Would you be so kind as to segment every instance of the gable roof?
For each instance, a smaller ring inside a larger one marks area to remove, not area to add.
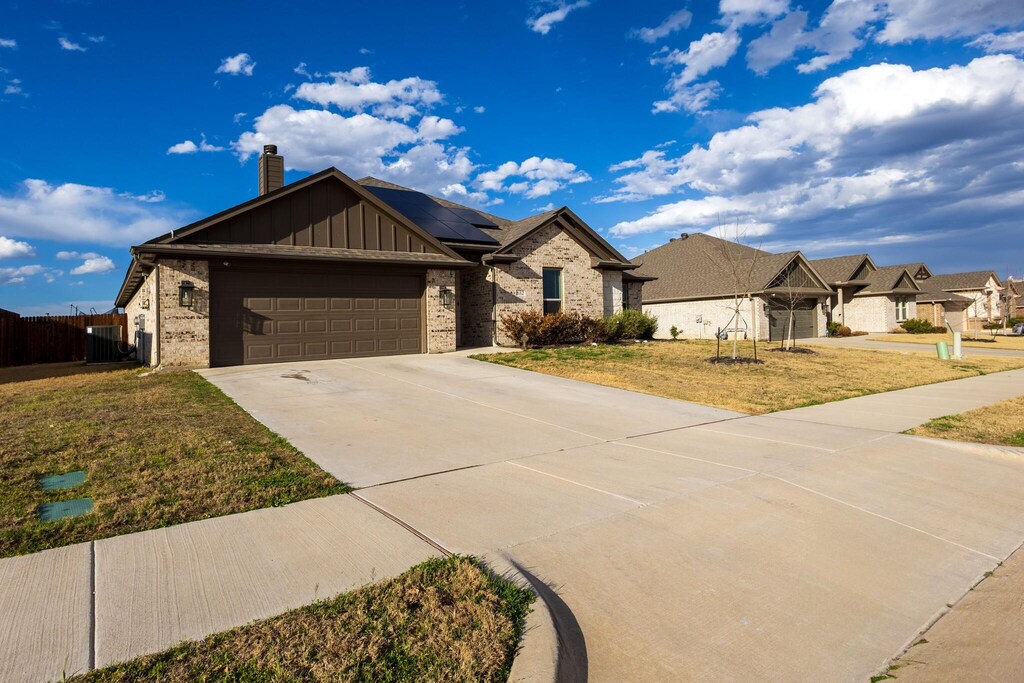
[[[820,276],[799,251],[775,254],[701,233],[697,233],[673,240],[632,260],[640,267],[634,272],[640,276],[653,276],[659,279],[644,285],[644,302],[651,302],[725,297],[734,295],[738,283],[741,290],[747,290],[749,275],[749,287],[752,293],[762,292],[796,260],[807,267],[811,274],[821,280]],[[821,293],[830,291],[826,283],[821,281]]]
[[[906,269],[916,280],[918,272],[922,272],[926,280],[927,279],[933,277],[933,274],[929,267],[923,262],[915,262],[913,263],[897,264],[892,267],[901,267]]]
[[[867,280],[868,284],[860,290],[853,295],[855,296],[894,294],[907,294],[920,292],[921,288],[907,269],[903,266],[884,266],[868,274]]]
[[[565,206],[516,220],[509,219],[466,206],[441,197],[427,194],[425,195],[445,208],[475,212],[497,224],[497,228],[484,228],[478,226],[481,231],[496,239],[500,246],[493,252],[497,254],[508,253],[513,247],[531,234],[545,227],[555,221],[560,221],[560,227],[566,230],[600,261],[618,265],[632,267],[632,262],[620,253],[599,234],[577,215]],[[357,182],[367,186],[410,192],[418,191],[372,177],[364,177]]]
[[[865,263],[869,264],[872,269],[878,269],[868,254],[857,254],[810,260],[811,265],[828,284],[835,285],[851,281]]]
[[[965,305],[973,304],[973,299],[957,294],[929,288],[926,280],[923,289],[916,297],[917,302],[924,303],[957,303]]]
[[[974,271],[969,272],[933,275],[929,280],[929,284],[934,288],[950,291],[961,290],[980,290],[986,288],[990,279],[994,280],[997,286],[1001,286],[1001,281],[994,271]]]

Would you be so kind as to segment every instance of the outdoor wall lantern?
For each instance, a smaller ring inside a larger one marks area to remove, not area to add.
[[[830,305],[828,300],[823,300],[821,306],[823,314],[828,314],[830,310]]]
[[[445,286],[440,288],[440,299],[442,306],[449,308],[454,305],[454,290],[449,287]]]
[[[182,281],[179,286],[179,304],[181,307],[192,308],[194,304],[195,296],[195,285],[190,281]]]

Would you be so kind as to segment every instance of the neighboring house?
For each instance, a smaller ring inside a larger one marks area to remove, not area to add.
[[[623,277],[636,267],[565,206],[515,222],[372,178],[356,182],[333,167],[284,186],[284,161],[269,144],[259,160],[259,197],[130,249],[134,256],[116,300],[134,323],[140,360],[152,366],[217,366],[363,356],[452,351],[457,347],[516,342],[502,337],[497,323],[503,313],[526,309],[576,311],[593,316],[611,314],[640,299],[644,279]]]
[[[866,275],[866,285],[857,290],[847,306],[844,324],[854,330],[860,330],[868,332],[890,332],[908,319],[917,318],[916,297],[921,291],[921,287],[908,270],[902,266],[882,266]]]
[[[658,317],[658,338],[668,338],[672,327],[676,327],[684,338],[713,338],[720,330],[745,338],[765,340],[782,340],[790,328],[796,338],[823,336],[825,332],[827,303],[833,292],[802,254],[795,252],[774,254],[704,234],[683,235],[634,259],[638,267],[634,276],[657,278],[643,285],[643,311]],[[741,299],[737,316],[736,298]]]
[[[1009,312],[1009,317],[1024,317],[1024,280],[1015,279],[1011,277],[1006,280],[1006,291],[1005,298],[1007,302],[1007,309]]]
[[[832,319],[854,330],[869,332],[889,332],[908,319],[918,317],[917,300],[922,288],[920,283],[930,272],[924,264],[914,264],[880,267],[866,254],[811,260],[812,265],[836,292],[831,300]]]
[[[971,302],[966,311],[969,323],[985,323],[1003,320],[1003,310],[1001,304],[1003,289],[1002,283],[993,271],[976,271],[971,272],[934,275],[926,280],[928,290],[937,290],[955,294],[968,298]]]
[[[931,289],[927,281],[922,284],[922,292],[917,295],[917,311],[915,317],[929,322],[936,326],[945,327],[952,332],[962,332],[966,330],[967,322],[967,309],[972,303],[971,298],[940,290]]]

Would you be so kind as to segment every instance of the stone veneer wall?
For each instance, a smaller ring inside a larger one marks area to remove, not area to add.
[[[156,278],[154,270],[148,273],[136,293],[125,307],[127,318],[129,342],[137,347],[137,358],[141,364],[149,366],[154,365],[156,348],[155,339],[158,302],[158,298],[154,295]],[[141,316],[141,326],[138,322]]]
[[[455,270],[429,269],[426,273],[426,336],[428,353],[441,353],[456,350],[457,316],[457,304],[459,297],[457,283],[458,277]],[[449,287],[455,294],[455,304],[449,307],[442,306],[440,292],[442,287]]]
[[[459,324],[458,345],[463,346],[489,346],[493,344],[492,297],[493,288],[489,267],[481,265],[471,269],[459,271],[459,303],[458,320]]]
[[[742,322],[738,325],[732,321],[734,304],[733,299],[711,299],[650,304],[643,304],[642,309],[645,313],[658,317],[658,326],[655,337],[661,339],[669,339],[671,326],[677,326],[680,338],[693,339],[712,339],[719,328],[747,327],[747,339],[767,340],[769,333],[769,323],[764,311],[763,301],[758,297],[754,297],[752,308],[750,299],[743,299],[741,303],[741,312]],[[700,323],[695,322],[698,317],[703,321]]]
[[[622,277],[622,271],[610,271],[603,272],[603,289],[604,315],[607,316],[623,311],[624,296]]]
[[[625,300],[624,307],[634,310],[640,310],[643,308],[642,297],[642,282],[630,282],[624,284],[625,294]]]
[[[854,297],[844,305],[843,323],[855,331],[861,331],[877,333],[882,332],[889,332],[897,327],[895,296],[871,296]],[[913,297],[909,297],[908,318],[917,318],[916,303]]]
[[[517,245],[512,252],[521,258],[518,262],[494,266],[497,285],[496,319],[500,321],[501,315],[524,310],[543,310],[542,269],[547,268],[562,268],[563,311],[580,313],[593,317],[601,317],[604,313],[604,279],[602,271],[592,268],[590,252],[554,224],[534,233]],[[499,344],[512,345],[518,343],[504,334],[499,321],[497,334]]]
[[[209,270],[207,260],[166,259],[158,261],[159,283],[158,311],[160,319],[159,330],[160,366],[209,367]],[[178,300],[180,282],[190,280],[195,286],[195,304],[191,309],[180,306]]]

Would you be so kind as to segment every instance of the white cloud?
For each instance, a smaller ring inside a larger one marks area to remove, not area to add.
[[[680,9],[666,17],[660,24],[655,27],[635,29],[629,33],[630,35],[648,43],[654,43],[681,29],[689,28],[692,18],[692,13],[685,9]]]
[[[0,267],[0,285],[17,284],[25,282],[26,278],[39,274],[44,272],[45,268],[40,265],[34,264],[25,266],[13,267]]]
[[[35,256],[35,250],[28,242],[17,241],[4,236],[0,235],[0,259],[27,258]]]
[[[476,114],[481,114],[485,113],[486,109],[484,106],[475,106],[473,110]]]
[[[226,147],[209,144],[206,139],[205,135],[202,135],[200,143],[198,145],[191,140],[186,140],[175,144],[168,148],[167,153],[176,155],[191,154],[198,152],[215,152],[224,151]]]
[[[670,66],[682,66],[681,70],[672,76],[666,88],[670,93],[670,98],[654,103],[653,111],[660,112],[685,110],[695,113],[703,111],[718,95],[721,89],[716,81],[692,84],[712,70],[726,64],[735,53],[741,43],[741,37],[734,31],[706,33],[699,39],[691,42],[686,50],[661,50],[652,59],[652,63]]]
[[[1010,32],[999,34],[988,33],[980,36],[967,44],[982,49],[989,54],[1006,53],[1024,53],[1024,31]]]
[[[92,35],[84,34],[85,39],[90,42],[98,44],[105,42],[107,36],[101,35]]]
[[[1024,4],[1017,0],[975,0],[971,2],[951,2],[947,0],[888,0],[887,5],[888,14],[885,26],[877,36],[881,43],[896,44],[918,39],[929,39],[974,36],[1001,28],[1013,28],[1024,25]]]
[[[818,27],[807,35],[805,43],[821,54],[798,66],[797,70],[802,73],[813,73],[846,59],[862,46],[873,22],[881,16],[882,6],[873,2],[865,2],[861,0],[834,0],[820,21]]]
[[[307,69],[307,64],[304,62],[300,62],[293,70],[293,72],[304,77],[311,80],[313,76],[311,75]]]
[[[75,251],[66,251],[62,250],[57,252],[55,256],[59,260],[71,260],[97,258],[101,255],[94,252],[85,252],[83,253]]]
[[[526,23],[532,31],[545,35],[549,33],[553,26],[565,20],[570,12],[590,5],[589,0],[579,0],[571,2],[547,0],[536,5],[534,11],[534,16],[528,19]]]
[[[58,42],[62,50],[69,51],[75,51],[84,52],[88,49],[79,44],[71,41],[65,37],[62,36],[58,38]]]
[[[4,38],[0,38],[0,48],[4,48],[17,49],[18,45],[16,40]]]
[[[15,83],[8,83],[4,88],[4,95],[10,95],[23,94],[23,89],[19,84]]]
[[[352,176],[375,175],[433,192],[447,185],[466,181],[474,167],[465,149],[443,146],[438,141],[462,131],[452,120],[431,116],[423,117],[416,125],[363,113],[346,116],[329,111],[316,109],[298,110],[282,103],[271,107],[254,120],[253,130],[242,134],[233,146],[243,159],[260,153],[264,144],[277,144],[283,153],[288,168],[315,171],[334,165]]]
[[[548,195],[569,185],[590,181],[591,177],[571,163],[560,159],[544,158],[533,156],[520,163],[509,161],[502,164],[496,169],[478,174],[473,183],[478,189],[486,191],[500,191],[523,195],[528,198],[536,198]],[[510,180],[514,181],[506,184]]]
[[[787,12],[789,8],[789,0],[721,0],[719,7],[723,24],[732,28],[738,28],[745,25],[754,24],[764,24]]]
[[[100,274],[108,272],[116,268],[114,262],[109,258],[105,256],[94,255],[84,260],[82,264],[72,269],[70,272],[75,275],[92,274]]]
[[[764,110],[752,114],[745,125],[714,134],[707,146],[697,146],[678,158],[668,158],[662,150],[650,150],[641,157],[616,165],[612,170],[623,171],[616,194],[598,200],[629,200],[685,192],[696,196],[665,204],[644,216],[614,225],[612,234],[622,237],[653,232],[708,229],[724,218],[808,235],[816,239],[849,238],[851,231],[882,228],[884,234],[925,233],[969,226],[1019,226],[1019,207],[1024,200],[1024,134],[1018,123],[1024,114],[1024,61],[1005,55],[982,57],[966,65],[916,71],[905,65],[879,64],[852,70],[822,82],[808,105]]]
[[[334,72],[327,74],[333,81],[327,82],[309,82],[300,84],[293,97],[326,107],[332,105],[344,111],[369,111],[377,115],[406,120],[423,110],[444,100],[435,82],[415,77],[410,77],[381,83],[372,81],[370,68],[364,66],[341,72]]]
[[[453,183],[440,189],[440,195],[452,201],[460,203],[470,203],[480,205],[486,205],[490,204],[501,203],[500,199],[492,199],[486,192],[478,191],[473,191],[468,188],[462,183]]]
[[[249,54],[243,52],[223,59],[221,65],[217,68],[215,73],[222,73],[236,75],[252,76],[254,68],[256,64],[251,58]]]
[[[163,197],[162,193],[136,196],[106,188],[70,183],[54,185],[38,178],[24,181],[14,194],[0,194],[0,223],[8,235],[60,241],[72,241],[122,246],[153,237],[190,222],[194,215],[152,200],[156,197]]]
[[[807,13],[803,11],[793,11],[774,23],[769,31],[752,41],[748,46],[746,60],[749,68],[759,74],[763,74],[775,66],[791,57],[796,50],[807,41],[804,32],[807,19]]]
[[[237,124],[241,122],[248,114],[245,112],[239,112],[233,115],[233,122]]]

